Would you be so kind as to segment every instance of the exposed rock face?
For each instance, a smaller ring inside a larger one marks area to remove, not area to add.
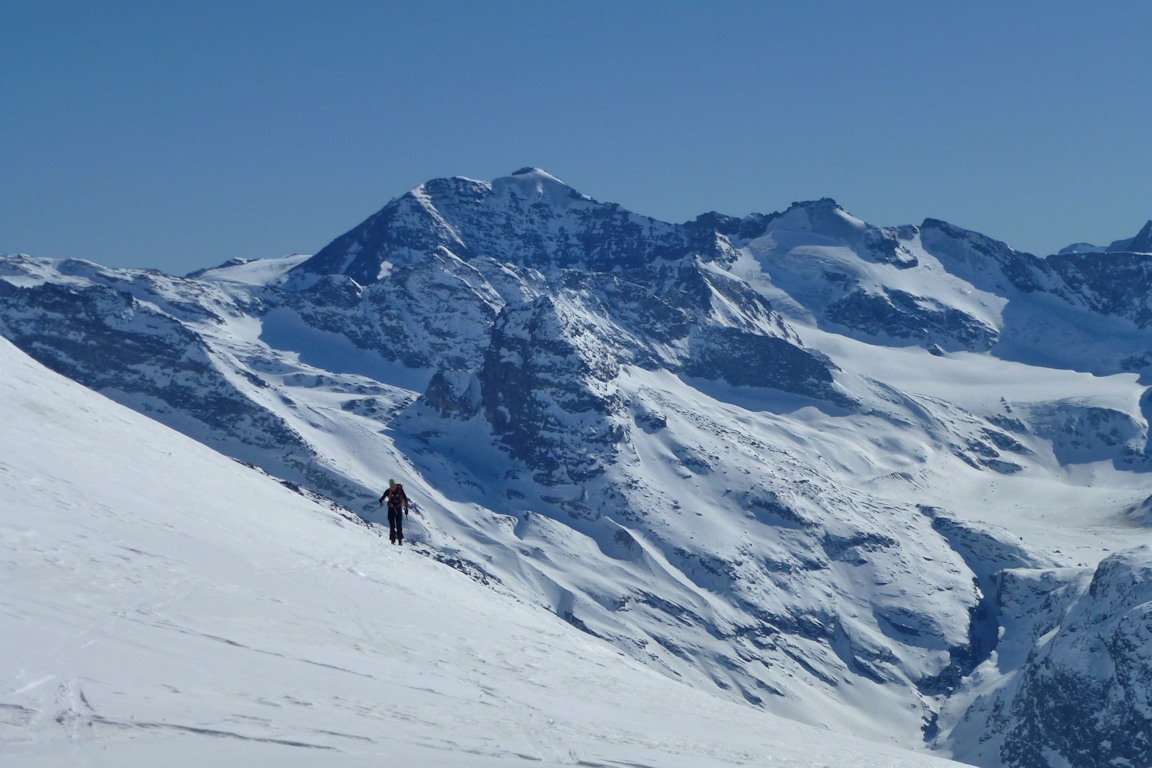
[[[934,300],[916,296],[901,290],[886,290],[879,294],[872,294],[858,288],[843,298],[836,301],[827,307],[826,316],[830,321],[863,332],[873,338],[890,338],[914,341],[924,345],[937,345],[944,349],[989,350],[999,336],[996,329],[965,313]]]
[[[803,348],[797,336],[756,290],[722,269],[735,255],[723,235],[700,224],[667,225],[585,197],[538,169],[526,169],[490,183],[455,178],[429,182],[397,200],[293,270],[278,301],[295,310],[308,325],[346,336],[355,344],[412,367],[474,372],[492,431],[543,480],[577,483],[604,471],[627,432],[616,423],[624,416],[612,385],[621,365],[670,370],[739,385],[778,389],[846,405],[852,400],[834,387],[833,365],[823,356]]]
[[[973,703],[956,729],[983,733],[957,756],[979,765],[1046,768],[1057,765],[1087,768],[1103,765],[1151,765],[1152,757],[1152,690],[1147,683],[1152,677],[1152,549],[1146,546],[1106,558],[1093,573],[1057,571],[1004,572],[999,597],[999,608],[1006,631],[1000,642],[1000,653],[1007,658],[1027,654],[1012,682]]]
[[[536,168],[527,168],[491,183],[459,178],[432,180],[393,202],[359,226],[339,238],[296,269],[295,279],[301,280],[310,275],[345,274],[365,286],[386,277],[390,265],[402,266],[443,248],[468,262],[486,256],[498,256],[501,261],[529,268],[575,268],[591,271],[643,268],[655,262],[674,261],[702,251],[698,233],[626,211],[618,205],[598,203]]]
[[[1152,221],[1148,221],[1134,237],[1130,238],[1113,241],[1106,250],[1110,252],[1145,253],[1152,253]]]
[[[620,368],[616,353],[596,334],[582,326],[586,316],[563,297],[545,297],[507,309],[493,330],[492,341],[479,374],[484,410],[494,432],[536,473],[536,479],[546,484],[582,483],[602,472],[606,462],[612,462],[614,447],[624,434],[618,422],[622,417],[621,402],[612,384]]]
[[[827,358],[789,343],[781,338],[753,334],[730,328],[705,328],[692,341],[692,356],[685,373],[703,378],[719,379],[738,386],[762,387],[780,390],[846,404],[851,402],[848,397],[837,393],[834,388],[832,371]]]
[[[1082,299],[1086,306],[1096,313],[1128,319],[1140,328],[1145,329],[1152,325],[1152,298],[1146,288],[1152,280],[1152,253],[1113,253],[1103,257],[1098,254],[1068,254],[1049,257],[1049,263],[1070,290]]]
[[[5,308],[0,324],[5,335],[45,365],[176,428],[201,436],[211,433],[220,439],[274,452],[305,446],[299,435],[275,415],[240,394],[228,380],[203,337],[178,318],[113,287],[97,284],[46,283],[22,288],[0,280],[0,300]],[[211,322],[211,315],[198,306],[192,314],[199,320]]]
[[[1055,402],[1033,408],[1030,420],[1036,433],[1050,441],[1055,454],[1062,463],[1087,463],[1092,461],[1112,459],[1122,463],[1139,464],[1144,463],[1148,434],[1148,426],[1117,410],[1088,406],[1074,402]]]

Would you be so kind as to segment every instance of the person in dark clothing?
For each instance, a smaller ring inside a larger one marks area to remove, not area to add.
[[[387,501],[387,516],[389,524],[389,535],[391,544],[403,545],[403,519],[409,512],[410,503],[402,485],[390,479],[388,488],[380,498],[379,505]]]

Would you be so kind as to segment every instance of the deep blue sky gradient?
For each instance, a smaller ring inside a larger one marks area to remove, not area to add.
[[[1152,215],[1152,99],[1147,88],[1152,66],[1152,2],[831,1],[521,0],[456,1],[140,0],[0,0],[0,251],[184,272],[230,259],[313,252],[399,195],[429,178],[458,175],[489,180],[530,164],[542,167],[589,196],[665,220],[684,221],[711,209],[734,215],[783,210],[793,201],[832,196],[851,213],[876,225],[918,224],[926,217],[941,218],[1042,255],[1079,240],[1101,243],[1133,235]]]

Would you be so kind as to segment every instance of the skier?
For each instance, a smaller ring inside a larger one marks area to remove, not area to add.
[[[391,544],[403,545],[403,517],[408,514],[410,503],[402,486],[390,478],[388,488],[382,495],[378,503],[382,505],[387,499],[387,514],[389,525],[389,535]]]

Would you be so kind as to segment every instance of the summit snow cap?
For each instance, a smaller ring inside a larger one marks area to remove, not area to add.
[[[521,199],[528,199],[540,197],[547,197],[553,205],[561,206],[573,200],[591,200],[586,196],[581,194],[553,175],[537,167],[524,167],[507,177],[492,180],[492,188],[495,193],[500,194],[510,193]]]

